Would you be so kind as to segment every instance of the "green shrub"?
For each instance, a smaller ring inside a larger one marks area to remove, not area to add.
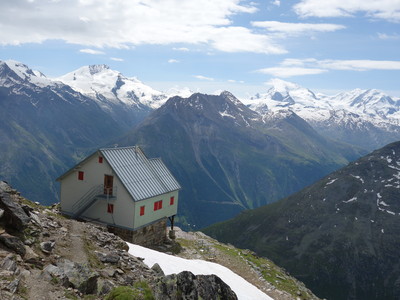
[[[138,282],[132,287],[124,286],[120,286],[115,288],[106,296],[105,300],[136,300],[140,299],[147,300],[153,300],[154,298],[152,294],[152,292],[146,282]]]

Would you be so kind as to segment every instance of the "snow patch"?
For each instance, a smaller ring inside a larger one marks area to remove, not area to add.
[[[176,274],[185,271],[189,271],[196,275],[209,275],[214,274],[221,278],[225,283],[229,285],[236,294],[238,299],[247,300],[260,299],[273,300],[257,288],[229,269],[218,264],[202,260],[190,260],[170,255],[146,248],[135,244],[127,243],[129,247],[129,253],[135,256],[144,258],[144,263],[151,268],[156,263],[158,263],[162,269],[165,275]]]
[[[338,179],[336,178],[337,179],[333,179],[327,183],[325,184],[328,185],[329,185],[333,183]]]
[[[228,111],[223,111],[225,112],[219,112],[219,114],[223,117],[229,117],[234,119],[236,118],[232,115],[228,113],[226,112]]]
[[[341,201],[344,203],[349,203],[355,201],[357,201],[357,197],[354,197],[346,201]]]
[[[351,176],[355,178],[360,180],[362,184],[363,183],[364,185],[364,181],[360,176],[352,175],[351,173]]]

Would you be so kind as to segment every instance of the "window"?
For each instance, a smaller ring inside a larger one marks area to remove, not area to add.
[[[158,200],[160,201],[156,201],[154,204],[154,211],[156,211],[162,209],[162,200]]]
[[[78,180],[84,180],[84,172],[83,171],[79,171],[78,174]]]
[[[140,209],[140,216],[143,216],[145,213],[145,206],[141,206]]]
[[[98,163],[103,163],[103,157],[99,156],[98,159]]]
[[[108,204],[107,207],[107,212],[113,214],[114,206],[114,204]]]
[[[174,196],[173,196],[171,197],[170,198],[170,205],[174,205]]]

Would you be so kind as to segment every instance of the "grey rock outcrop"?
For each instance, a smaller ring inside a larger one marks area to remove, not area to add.
[[[159,281],[158,288],[156,292],[156,298],[159,299],[211,299],[222,299],[231,300],[238,299],[236,295],[227,284],[222,281],[217,275],[195,275],[188,271],[183,271],[183,272],[166,276]]]
[[[71,287],[77,290],[83,294],[91,294],[96,292],[97,286],[97,280],[100,275],[96,272],[91,271],[88,265],[84,264],[76,263],[65,259],[59,262],[58,262],[56,266],[52,265],[47,265],[43,272],[43,276],[50,279],[55,278],[62,283],[63,286],[67,287]]]
[[[16,253],[22,255],[20,256],[24,256],[26,252],[25,246],[21,239],[15,236],[11,235],[7,233],[4,233],[0,235],[0,243],[4,245]]]
[[[5,181],[0,181],[0,209],[4,210],[1,220],[7,227],[10,227],[16,230],[21,230],[29,224],[30,218],[21,206],[11,198],[13,194],[10,193],[14,191]]]

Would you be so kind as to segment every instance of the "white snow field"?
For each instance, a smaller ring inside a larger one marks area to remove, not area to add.
[[[133,244],[128,243],[129,247],[129,253],[137,257],[144,258],[144,263],[151,268],[156,263],[158,263],[166,275],[179,273],[183,271],[189,271],[196,275],[209,275],[214,274],[221,278],[224,282],[230,286],[240,300],[261,300],[265,299],[272,300],[272,298],[268,296],[257,288],[229,269],[218,264],[202,260],[190,260],[170,255]]]

